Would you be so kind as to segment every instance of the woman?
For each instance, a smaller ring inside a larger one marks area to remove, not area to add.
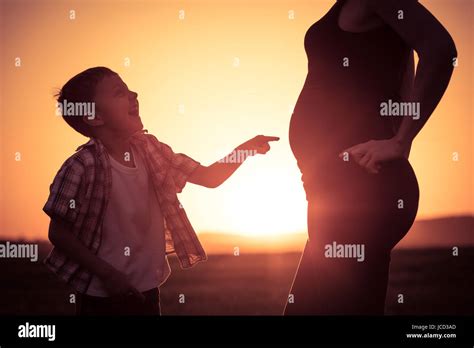
[[[419,195],[417,179],[408,159],[411,144],[439,102],[449,82],[457,54],[453,39],[440,23],[416,0],[341,0],[336,3],[323,18],[310,27],[305,36],[305,48],[308,58],[308,74],[291,119],[289,135],[291,147],[300,169],[308,203],[308,240],[296,274],[284,314],[350,314],[383,315],[391,250],[404,236],[411,227],[417,212]],[[413,49],[420,57],[415,77]]]

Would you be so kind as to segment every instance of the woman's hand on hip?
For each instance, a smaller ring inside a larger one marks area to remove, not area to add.
[[[378,140],[373,140],[353,146],[342,151],[339,155],[340,158],[344,158],[348,156],[349,160],[353,160],[362,167],[366,169],[370,173],[375,174],[379,173],[382,164],[385,162],[403,157],[408,158],[408,147],[394,138],[390,139]]]

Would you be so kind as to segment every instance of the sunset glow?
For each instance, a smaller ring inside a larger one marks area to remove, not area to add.
[[[333,1],[237,1],[198,0],[192,1],[40,1],[0,0],[1,12],[0,86],[1,100],[1,238],[46,238],[49,219],[42,211],[50,184],[60,166],[78,146],[88,140],[68,127],[55,113],[54,93],[73,75],[92,66],[106,66],[119,73],[130,88],[138,93],[141,117],[146,129],[178,152],[184,153],[208,166],[226,155],[242,142],[258,134],[281,137],[268,154],[251,158],[222,186],[211,190],[188,183],[180,198],[195,229],[200,232],[209,231],[275,238],[280,234],[306,232],[306,202],[298,168],[288,143],[288,127],[291,114],[307,73],[307,62],[303,42],[306,30],[326,12]],[[421,0],[423,4],[450,30],[458,48],[459,62],[444,98],[413,144],[410,161],[417,174],[421,193],[418,218],[423,218],[474,213],[472,177],[472,75],[472,28],[469,17],[473,4],[471,0]],[[453,153],[459,154],[459,160],[453,160]]]

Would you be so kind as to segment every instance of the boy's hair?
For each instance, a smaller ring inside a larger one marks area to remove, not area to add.
[[[106,67],[93,67],[81,72],[70,79],[55,96],[58,103],[63,104],[64,100],[75,103],[94,102],[95,90],[98,83],[105,77],[117,73]],[[86,137],[91,137],[92,133],[91,128],[83,121],[82,117],[70,116],[65,116],[63,112],[62,117],[71,127]]]

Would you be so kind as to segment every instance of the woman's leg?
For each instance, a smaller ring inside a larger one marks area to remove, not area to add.
[[[418,206],[419,190],[415,174],[407,160],[400,160],[387,163],[381,173],[376,176],[369,175],[356,166],[328,165],[316,179],[310,162],[299,160],[298,164],[305,180],[304,184],[308,203],[308,229],[309,239],[299,265],[293,284],[291,292],[294,296],[294,303],[288,303],[284,314],[343,315],[357,314],[372,315],[383,315],[385,300],[388,281],[391,249],[407,234],[415,218]],[[363,262],[349,257],[327,257],[325,250],[334,243],[363,247]],[[302,163],[310,163],[302,168]]]
[[[383,233],[376,233],[380,225],[372,219],[368,221],[360,217],[352,218],[342,211],[336,216],[330,214],[326,211],[323,215],[319,205],[315,205],[311,200],[308,205],[308,230],[310,237],[300,261],[290,294],[294,296],[294,303],[287,303],[284,314],[287,315],[383,315],[390,262],[390,249],[380,242],[383,238]],[[332,257],[327,253],[329,249],[334,247],[334,243],[339,246],[352,245],[358,247],[361,253],[358,258],[348,255],[341,257]]]
[[[315,270],[315,266],[313,258],[311,254],[311,245],[308,240],[300,260],[287,301],[284,311],[284,315],[314,315],[315,302],[318,298],[317,289],[318,285],[315,278],[316,273]]]

